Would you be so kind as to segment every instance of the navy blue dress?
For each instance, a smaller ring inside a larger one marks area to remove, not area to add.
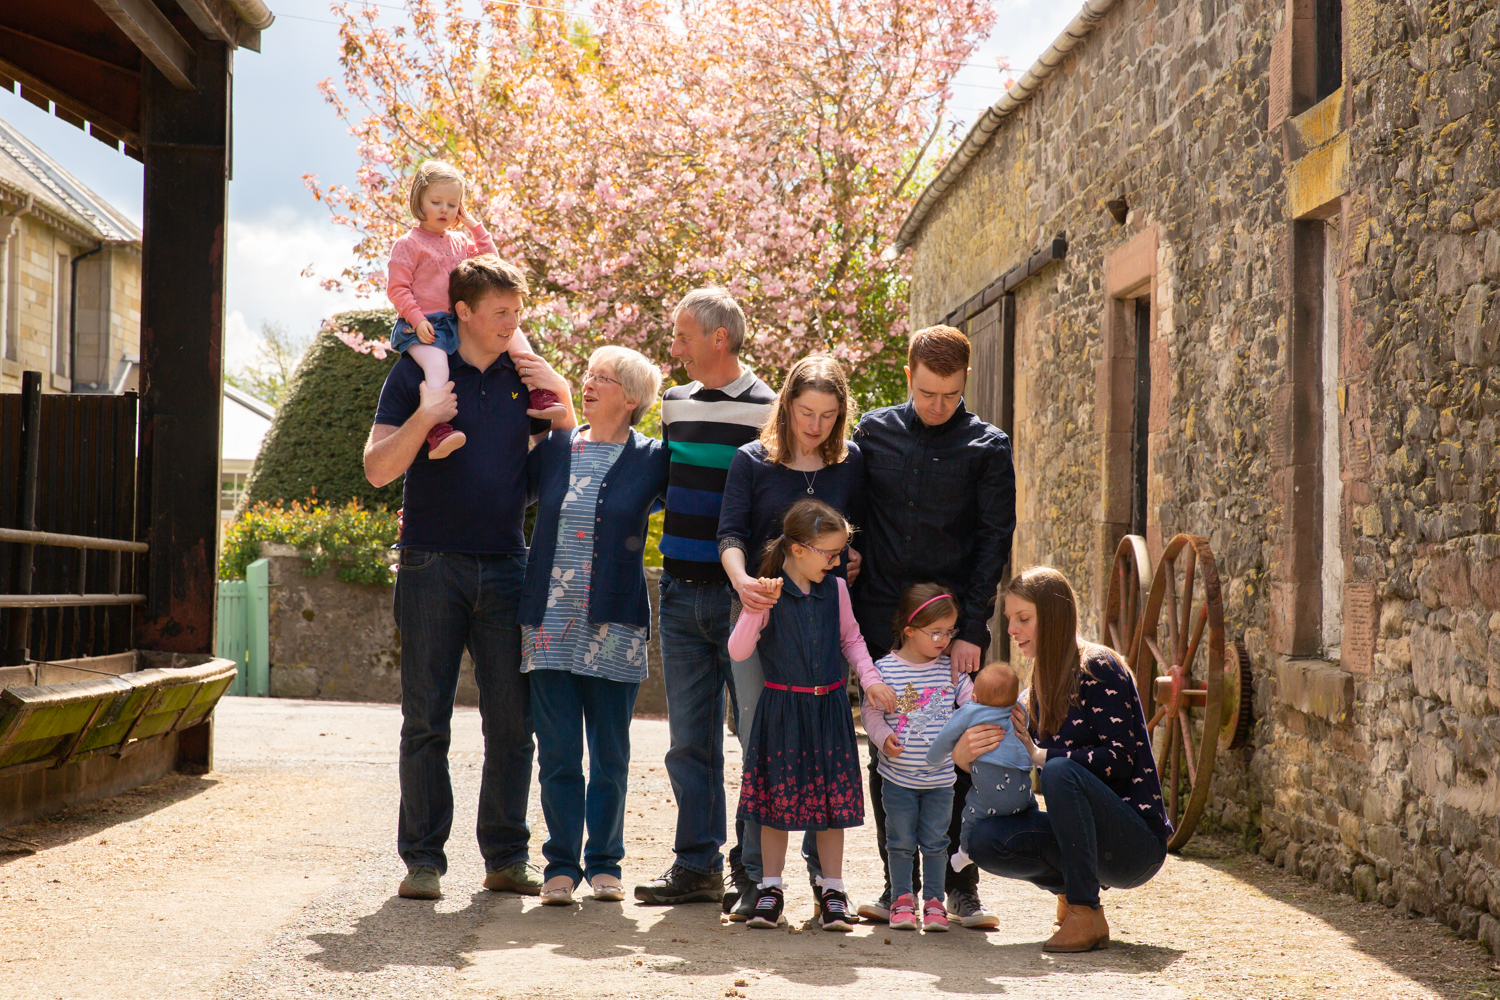
[[[738,817],[778,830],[810,830],[839,829],[862,825],[864,801],[860,762],[850,708],[845,691],[845,669],[840,640],[838,579],[830,573],[803,594],[785,573],[781,597],[772,608],[757,643],[767,685],[758,701],[746,750]],[[825,695],[778,689],[772,683],[795,687],[832,687]]]

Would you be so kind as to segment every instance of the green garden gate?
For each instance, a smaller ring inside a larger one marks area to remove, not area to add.
[[[269,643],[269,561],[260,558],[247,567],[245,580],[224,580],[218,584],[217,655],[235,662],[240,670],[227,694],[265,697],[269,695],[268,647]]]

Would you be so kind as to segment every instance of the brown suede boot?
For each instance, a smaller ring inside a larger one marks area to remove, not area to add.
[[[1100,950],[1108,949],[1110,941],[1110,933],[1108,924],[1101,907],[1092,909],[1092,913],[1095,931],[1101,935],[1096,948]]]
[[[1082,906],[1070,905],[1067,916],[1055,934],[1041,946],[1044,952],[1061,953],[1079,953],[1095,950],[1108,941],[1099,932],[1095,914],[1102,921],[1102,911]]]
[[[1069,910],[1069,905],[1064,894],[1057,894],[1057,912],[1054,921],[1054,928],[1059,927],[1065,920]]]

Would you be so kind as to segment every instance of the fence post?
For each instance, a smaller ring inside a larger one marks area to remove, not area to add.
[[[248,642],[247,694],[252,696],[269,697],[269,560],[263,558],[250,563],[246,571]]]
[[[41,372],[24,371],[22,377],[20,480],[17,485],[17,528],[32,532],[37,529],[37,507],[38,481],[41,458]],[[30,653],[31,609],[18,608],[11,611],[7,646],[2,657],[4,665],[21,665],[28,661]],[[17,545],[16,594],[31,594],[34,568],[34,550],[31,544]]]
[[[226,694],[242,696],[247,693],[248,655],[247,583],[241,580],[226,580],[219,583],[217,634],[216,650],[219,657],[232,660],[237,664],[237,674]]]

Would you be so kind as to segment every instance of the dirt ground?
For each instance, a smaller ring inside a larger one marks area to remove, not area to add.
[[[1053,899],[1022,884],[984,877],[980,891],[1003,921],[998,931],[904,934],[866,923],[849,935],[823,933],[810,924],[811,896],[803,879],[790,886],[794,926],[771,933],[723,923],[712,905],[661,908],[586,900],[571,908],[543,908],[533,900],[481,890],[482,867],[472,834],[480,762],[478,713],[458,711],[452,764],[458,807],[444,900],[404,901],[394,895],[402,870],[394,851],[398,714],[396,707],[227,698],[218,715],[217,771],[204,777],[180,777],[0,834],[0,997],[42,1000],[173,997],[530,998],[825,997],[830,990],[1063,998],[1500,998],[1500,974],[1483,948],[1429,921],[1398,918],[1382,907],[1337,896],[1206,838],[1198,838],[1143,889],[1105,895],[1115,941],[1109,951],[1080,956],[1043,956],[1038,945],[1048,934]],[[655,876],[669,864],[675,812],[664,768],[665,722],[636,721],[625,878],[627,884]],[[846,877],[856,899],[879,892],[878,860],[869,826],[850,833]],[[539,859],[542,828],[533,787],[533,856]],[[738,769],[737,749],[730,738],[729,771]]]

